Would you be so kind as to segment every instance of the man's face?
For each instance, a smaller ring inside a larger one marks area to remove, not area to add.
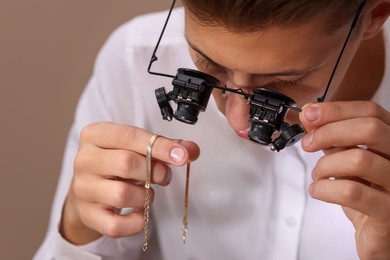
[[[325,22],[322,20],[299,26],[284,28],[273,27],[265,30],[249,33],[234,33],[220,27],[208,27],[197,22],[193,16],[186,13],[185,35],[188,42],[191,56],[198,69],[219,79],[222,85],[226,85],[230,88],[240,88],[249,93],[256,87],[263,87],[283,93],[296,101],[298,108],[309,102],[314,102],[323,94],[347,34],[350,27],[346,26],[331,34],[325,33]],[[225,115],[229,123],[239,136],[246,137],[250,126],[248,120],[249,106],[242,97],[233,93],[224,98],[220,90],[214,90],[213,95],[221,112]],[[335,94],[352,56],[358,45],[356,40],[349,44],[349,48],[343,57],[332,86],[328,95],[328,99]],[[298,112],[289,112],[287,119],[290,123],[298,123]]]

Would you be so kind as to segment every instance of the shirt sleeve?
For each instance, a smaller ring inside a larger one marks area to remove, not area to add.
[[[85,260],[106,259],[118,259],[137,260],[146,257],[142,251],[143,235],[116,239],[103,237],[89,244],[81,246],[75,246],[64,239],[59,232],[58,227],[61,219],[62,209],[73,175],[73,163],[78,149],[79,135],[82,128],[91,123],[105,121],[126,122],[126,123],[138,121],[133,115],[138,116],[140,114],[128,112],[137,109],[137,97],[132,95],[131,82],[128,69],[128,55],[132,54],[127,45],[127,36],[131,27],[131,23],[127,23],[116,30],[108,39],[99,53],[94,68],[94,72],[81,97],[77,107],[74,121],[68,137],[61,171],[55,196],[52,207],[50,221],[45,239],[34,257],[35,260],[48,259],[81,259]],[[124,103],[128,107],[122,107]]]

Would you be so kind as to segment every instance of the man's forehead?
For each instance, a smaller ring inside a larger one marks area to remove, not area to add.
[[[315,40],[316,37],[310,37],[313,32],[318,35],[318,31],[312,26],[305,28],[296,28],[292,30],[277,28],[251,33],[243,33],[243,34],[228,32],[225,28],[210,27],[200,24],[190,18],[186,20],[185,34],[185,38],[192,49],[207,59],[223,67],[240,70],[243,69],[249,69],[252,74],[273,74],[277,73],[292,74],[304,73],[322,64],[327,58],[332,49],[336,47],[335,42],[336,38],[330,40],[329,36],[325,37],[326,39],[318,43],[319,40]],[[258,66],[259,68],[252,68]]]

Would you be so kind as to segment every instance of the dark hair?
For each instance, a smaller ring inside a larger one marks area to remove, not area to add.
[[[233,32],[251,32],[273,26],[277,26],[281,27],[293,25],[298,25],[313,21],[321,17],[329,17],[327,29],[331,32],[341,27],[351,20],[358,7],[362,0],[182,0],[183,4],[190,13],[202,24],[212,26],[222,26]]]

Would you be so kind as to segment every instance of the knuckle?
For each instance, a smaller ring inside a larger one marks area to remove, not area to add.
[[[368,116],[375,117],[380,117],[380,116],[382,113],[382,108],[377,103],[373,102],[368,102],[365,106],[365,110]]]
[[[350,161],[350,165],[351,165],[353,170],[360,170],[366,168],[370,163],[371,159],[368,152],[366,150],[362,149],[355,149],[352,151],[352,155]]]
[[[348,205],[349,204],[361,200],[363,196],[363,191],[362,186],[355,182],[346,182],[344,187],[341,193],[341,198],[344,203]]]
[[[364,125],[365,125],[366,130],[366,134],[370,136],[377,135],[382,135],[385,129],[382,121],[374,117],[370,117],[365,120],[366,121]]]
[[[117,218],[115,218],[111,221],[110,221],[104,225],[104,229],[103,231],[106,236],[113,238],[119,238],[123,236],[122,233],[123,228],[121,224],[121,222],[119,222]]]
[[[72,189],[73,194],[77,197],[82,197],[82,194],[84,190],[84,185],[82,181],[81,182],[80,178],[74,178],[72,182],[71,191]]]
[[[80,149],[75,158],[73,163],[74,169],[75,174],[77,172],[85,167],[86,164],[87,166],[90,160],[90,157],[88,153],[85,153],[80,150],[82,149]]]
[[[129,204],[128,206],[128,201],[130,194],[128,186],[123,182],[117,182],[117,184],[115,190],[114,189],[113,194],[112,203],[114,207],[121,208],[130,206]]]
[[[80,138],[81,142],[83,140],[88,140],[90,138],[92,130],[90,129],[92,128],[90,125],[85,127],[81,130],[80,134]]]
[[[129,145],[133,140],[137,140],[137,133],[136,128],[127,126],[125,126],[120,130],[119,135],[119,143],[123,144],[125,147]]]
[[[117,165],[119,166],[119,171],[124,174],[121,175],[125,176],[128,176],[136,167],[136,161],[134,157],[130,154],[126,152],[124,152],[120,154],[117,159],[118,161]]]
[[[82,128],[81,132],[80,133],[80,140],[91,140],[93,136],[93,135],[97,128],[103,124],[104,123],[92,123],[94,124],[90,124]]]

